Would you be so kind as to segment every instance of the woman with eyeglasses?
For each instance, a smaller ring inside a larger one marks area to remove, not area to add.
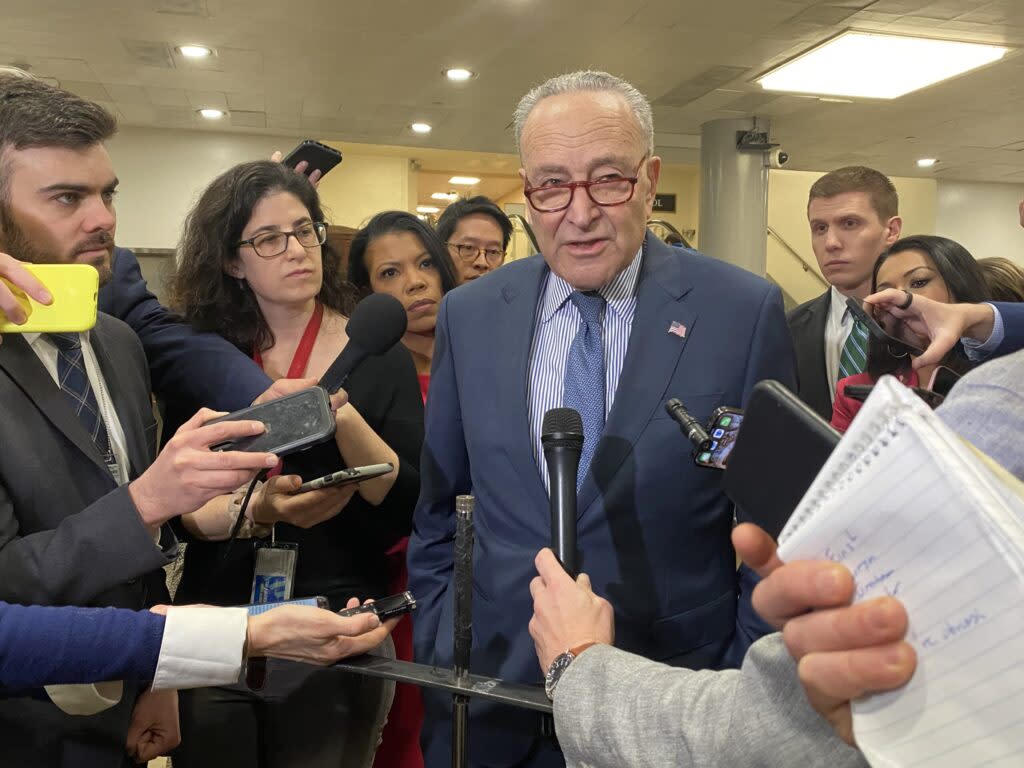
[[[393,296],[403,304],[408,316],[408,327],[402,341],[412,355],[420,382],[422,397],[426,401],[433,351],[436,320],[442,296],[457,285],[453,263],[435,232],[415,215],[402,211],[387,211],[375,215],[354,237],[349,250],[348,279],[361,294],[386,293]]]
[[[419,484],[418,462],[423,433],[423,412],[410,355],[398,344],[389,353],[365,360],[347,380],[348,403],[336,412],[337,468],[391,462],[393,472],[359,484],[299,493],[300,477],[272,476],[253,494],[242,530],[245,537],[226,543],[242,496],[217,499],[181,521],[189,541],[176,601],[234,605],[249,603],[259,549],[296,550],[293,597],[325,595],[334,610],[342,609],[350,597],[377,598],[388,594],[390,574],[385,552],[409,532]],[[198,329],[218,333],[252,356],[272,378],[319,378],[347,344],[346,325],[355,297],[341,276],[338,262],[326,244],[326,225],[317,192],[307,179],[279,163],[263,161],[239,165],[222,174],[204,191],[186,221],[171,286],[174,307]],[[197,766],[370,766],[394,686],[343,672],[269,660],[266,687],[257,693],[243,685],[194,691],[181,698],[182,744],[174,758],[177,768]]]
[[[492,201],[483,195],[470,198],[456,200],[446,207],[437,222],[436,229],[438,237],[447,247],[456,268],[457,282],[461,284],[474,280],[502,266],[514,230],[510,218]]]

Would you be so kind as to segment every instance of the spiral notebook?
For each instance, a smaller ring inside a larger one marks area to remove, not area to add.
[[[846,565],[854,575],[857,601],[890,594],[904,603],[910,620],[907,638],[918,654],[918,668],[911,682],[900,690],[866,697],[853,703],[854,732],[859,746],[874,768],[1002,766],[1024,766],[1024,485],[962,440],[921,401],[890,376],[882,378],[778,538],[783,560],[826,558]]]

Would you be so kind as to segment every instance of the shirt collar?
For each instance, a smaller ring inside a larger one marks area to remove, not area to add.
[[[831,296],[830,299],[830,319],[837,325],[842,326],[846,321],[849,316],[849,309],[846,303],[846,297],[833,285],[830,289]]]
[[[640,247],[628,267],[614,277],[609,283],[597,290],[605,299],[610,309],[620,315],[627,315],[634,302],[644,248]],[[553,272],[549,272],[543,295],[540,321],[545,324],[566,302],[575,288]]]

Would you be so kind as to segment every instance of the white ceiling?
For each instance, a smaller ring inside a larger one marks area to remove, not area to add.
[[[820,170],[851,163],[870,164],[892,174],[1024,183],[1024,57],[1015,54],[990,67],[891,102],[825,103],[813,98],[767,94],[751,82],[757,74],[846,28],[907,32],[1024,47],[1024,0],[616,0],[453,0],[376,2],[333,0],[0,0],[0,63],[17,64],[115,110],[123,124],[251,132],[366,143],[505,153],[513,150],[509,121],[515,101],[533,84],[559,72],[592,66],[620,74],[642,89],[654,103],[659,152],[669,162],[697,162],[695,137],[704,121],[753,115],[772,119],[773,135],[791,155],[790,168]],[[184,61],[172,47],[192,41],[215,47],[217,58],[203,64]],[[466,66],[480,75],[465,84],[449,84],[439,73],[449,66]],[[194,109],[208,106],[229,109],[229,125],[201,122]],[[434,131],[424,138],[407,128],[418,119],[433,123]],[[933,170],[920,171],[913,162],[924,155],[942,160]]]

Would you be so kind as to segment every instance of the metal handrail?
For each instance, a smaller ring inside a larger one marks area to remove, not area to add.
[[[662,219],[651,219],[647,221],[647,227],[655,226],[659,226],[663,227],[680,238],[686,248],[692,248],[692,246],[688,239],[671,223]]]
[[[767,226],[767,234],[781,244],[786,251],[798,261],[804,272],[812,274],[824,287],[828,287],[828,283],[813,266],[809,265],[807,261],[775,230],[771,226]]]
[[[517,213],[508,214],[508,218],[513,222],[513,226],[515,226],[515,222],[519,222],[527,236],[534,250],[533,252],[537,253],[540,251],[538,243],[532,229],[524,216]]]

